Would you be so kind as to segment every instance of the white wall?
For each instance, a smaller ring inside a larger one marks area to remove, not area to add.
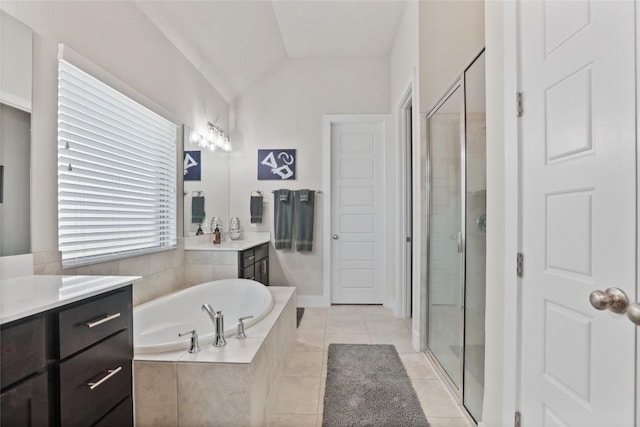
[[[231,178],[230,215],[239,217],[244,231],[273,231],[273,199],[272,190],[282,188],[296,189],[305,188],[317,190],[322,188],[323,114],[385,113],[389,111],[389,66],[388,59],[370,60],[345,59],[323,60],[289,59],[283,61],[251,86],[234,101],[231,123],[234,149],[231,155]],[[326,194],[316,196],[314,248],[310,254],[290,251],[272,251],[270,261],[270,279],[272,284],[298,286],[298,297],[319,296],[323,294],[323,235],[327,232],[324,228],[322,215]],[[297,149],[296,181],[257,181],[257,152],[258,148]],[[251,191],[262,190],[265,200],[263,223],[257,228],[250,227],[249,203]]]
[[[497,426],[501,424],[502,369],[503,360],[502,309],[504,302],[503,294],[504,276],[502,267],[504,248],[504,141],[503,120],[504,108],[502,104],[503,92],[502,82],[503,74],[502,18],[501,14],[503,8],[501,2],[486,2],[487,80],[487,183],[489,189],[487,193],[487,216],[489,224],[487,235],[487,257],[486,308],[485,325],[486,329],[485,344],[485,374],[484,425],[489,426]]]
[[[63,43],[171,113],[177,120],[196,128],[209,120],[227,129],[228,105],[208,82],[141,12],[132,2],[69,2],[47,1],[40,2],[2,1],[0,7],[34,30],[33,69],[32,164],[32,213],[32,245],[36,274],[60,274],[60,258],[57,249],[57,142],[57,43]],[[142,275],[146,278],[134,286],[134,302],[140,302],[167,292],[184,283],[183,265],[184,257],[182,250],[167,253],[141,257],[65,271],[65,273],[102,274],[128,274]],[[182,196],[178,194],[178,234],[182,235]]]
[[[412,282],[414,299],[420,299],[422,290],[420,286],[420,267],[421,243],[419,238],[420,234],[420,174],[420,100],[419,81],[417,77],[419,73],[419,49],[418,42],[419,36],[418,1],[408,1],[396,34],[390,55],[390,75],[391,107],[395,128],[394,137],[396,149],[394,155],[398,178],[396,184],[396,207],[404,204],[403,194],[404,189],[401,176],[403,166],[404,148],[399,140],[399,111],[400,103],[409,86],[412,85],[412,104],[413,108],[412,127],[413,153],[412,163],[414,196],[413,201],[413,215],[414,221],[412,235],[412,241],[414,242]],[[395,301],[396,315],[400,314],[400,305],[398,300],[400,296],[400,286],[403,286],[403,261],[400,248],[403,244],[404,232],[399,212],[396,217],[397,227],[389,227],[387,239],[391,240],[395,238],[397,249],[395,282],[397,286],[389,288],[387,298],[390,302]],[[419,316],[414,316],[414,330],[418,331]]]
[[[420,45],[420,73],[421,111],[426,114],[429,108],[442,96],[450,83],[463,71],[462,69],[484,45],[484,0],[446,1],[421,1],[419,9],[420,29],[419,41]]]
[[[31,108],[32,88],[31,74],[32,62],[32,30],[8,14],[0,12],[0,101],[8,105],[30,112]]]

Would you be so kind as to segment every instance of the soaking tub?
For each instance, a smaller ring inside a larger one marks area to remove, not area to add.
[[[204,283],[159,298],[140,305],[134,308],[133,330],[134,352],[138,354],[166,352],[188,348],[189,336],[178,337],[179,333],[195,329],[199,336],[201,346],[212,343],[214,336],[213,324],[207,313],[201,310],[203,303],[209,303],[215,311],[222,310],[225,322],[225,337],[229,338],[236,333],[238,318],[253,315],[252,319],[245,321],[246,329],[258,322],[270,312],[274,304],[274,299],[269,289],[260,283],[245,279],[223,279]]]

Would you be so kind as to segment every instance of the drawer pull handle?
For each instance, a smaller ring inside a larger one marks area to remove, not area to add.
[[[115,375],[122,370],[122,367],[118,367],[118,368],[110,370],[107,371],[107,375],[103,377],[103,378],[96,382],[92,382],[88,383],[87,384],[92,391],[98,387]]]
[[[254,260],[255,258],[255,256],[252,256],[244,258],[248,261],[250,260]]]
[[[90,328],[92,328],[120,317],[121,313],[120,314],[119,312],[112,315],[108,315],[102,319],[87,323],[85,324]]]
[[[250,280],[255,280],[255,276],[253,276],[251,277],[246,278]]]

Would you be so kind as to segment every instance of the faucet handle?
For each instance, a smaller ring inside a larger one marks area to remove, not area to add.
[[[245,339],[246,335],[244,329],[245,325],[244,324],[244,320],[250,319],[254,317],[253,315],[248,315],[250,316],[244,316],[239,318],[239,322],[237,328],[237,333],[235,336],[236,339]]]
[[[195,329],[193,330],[187,331],[179,333],[178,336],[181,337],[188,335],[190,335],[190,346],[189,353],[196,353],[200,351],[200,350],[197,331]]]

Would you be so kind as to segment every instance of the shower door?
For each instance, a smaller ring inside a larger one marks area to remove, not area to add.
[[[478,422],[482,416],[484,381],[484,340],[486,245],[486,139],[484,54],[480,53],[428,116],[428,183],[429,205],[428,250],[428,326],[427,344],[428,349],[471,416]]]
[[[463,89],[461,80],[453,88],[445,99],[429,118],[429,160],[430,186],[428,273],[429,286],[428,325],[428,347],[448,376],[455,388],[460,391],[462,386],[461,363],[462,321],[463,249],[462,195],[464,182],[462,178],[463,146],[462,136],[464,123],[461,119],[463,112]]]

